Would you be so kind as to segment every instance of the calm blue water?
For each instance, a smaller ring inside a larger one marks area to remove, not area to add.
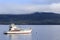
[[[60,40],[60,25],[17,25],[17,27],[27,29],[31,27],[32,29],[32,33],[30,34],[7,34],[9,35],[2,34],[6,31],[8,31],[9,27],[9,25],[0,25],[0,40]]]

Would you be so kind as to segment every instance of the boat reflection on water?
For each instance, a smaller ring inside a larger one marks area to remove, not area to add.
[[[9,34],[7,35],[9,38],[9,40],[32,40],[32,34]]]

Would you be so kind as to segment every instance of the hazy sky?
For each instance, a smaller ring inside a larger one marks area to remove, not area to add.
[[[0,0],[0,14],[3,14],[1,13],[6,14],[13,14],[11,13],[16,14],[23,14],[27,13],[40,12],[55,12],[60,13],[60,0]]]

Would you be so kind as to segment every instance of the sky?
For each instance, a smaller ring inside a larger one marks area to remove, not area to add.
[[[0,0],[0,14],[29,14],[35,12],[51,12],[60,13],[60,0]]]

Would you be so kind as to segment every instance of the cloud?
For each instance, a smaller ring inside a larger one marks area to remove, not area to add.
[[[23,5],[25,4],[0,4],[0,14],[29,14],[35,12],[53,12],[60,13],[60,3],[53,3],[51,4],[39,5],[35,5],[31,4],[27,5],[29,4]]]
[[[50,9],[52,10],[49,11],[60,13],[60,3],[54,3],[50,5]]]
[[[0,13],[6,14],[10,14],[8,13],[13,14],[11,13],[17,14],[21,14],[34,12],[38,11],[42,11],[45,10],[46,6],[45,9],[43,6],[45,5],[24,5],[12,4],[4,4],[0,5]],[[42,9],[42,7],[43,7],[43,8]]]

